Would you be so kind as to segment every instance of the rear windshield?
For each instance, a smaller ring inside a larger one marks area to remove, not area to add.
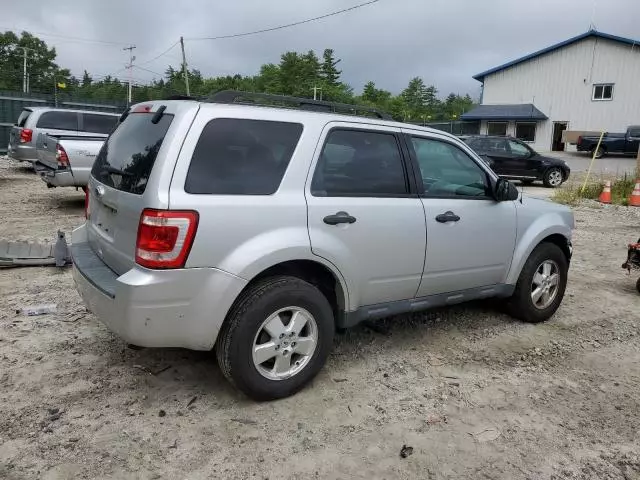
[[[31,110],[26,110],[26,109],[21,112],[21,113],[17,120],[16,125],[19,127],[24,127],[28,118],[32,112]]]
[[[78,114],[75,112],[53,111],[43,112],[38,120],[37,125],[38,128],[47,128],[61,130],[66,130],[77,131],[78,127]]]
[[[185,192],[195,194],[262,195],[272,195],[278,188],[300,137],[302,130],[302,125],[295,123],[240,119],[221,119],[213,119],[205,126],[195,148],[185,182]]]
[[[86,132],[104,134],[110,134],[115,129],[119,116],[111,115],[90,114],[86,113],[83,116],[83,126],[82,131]]]
[[[122,191],[137,194],[143,193],[165,136],[173,119],[173,115],[165,114],[161,117],[157,124],[152,123],[153,113],[130,113],[103,145],[97,157],[92,170],[93,177],[104,184]]]

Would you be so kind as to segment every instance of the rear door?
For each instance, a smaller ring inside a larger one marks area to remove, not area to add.
[[[324,128],[312,170],[313,174],[305,190],[308,212],[308,228],[313,253],[333,263],[348,280],[351,305],[362,306],[414,298],[421,277],[425,251],[425,221],[423,208],[417,195],[412,192],[409,171],[401,149],[400,129],[333,122]]]
[[[87,222],[89,242],[93,249],[111,269],[120,275],[134,266],[136,237],[141,213],[144,208],[168,208],[168,189],[173,168],[182,141],[173,142],[168,139],[183,139],[198,108],[193,108],[191,115],[179,115],[180,102],[169,102],[164,113],[154,122],[154,114],[163,103],[155,103],[136,108],[123,121],[103,145],[94,163],[89,184],[89,217]]]
[[[506,138],[489,137],[482,140],[483,141],[485,155],[492,160],[492,168],[498,175],[510,175],[512,170],[510,152]]]
[[[32,109],[25,108],[21,113],[18,118],[15,125],[11,129],[9,136],[9,153],[13,150],[19,145],[20,141],[20,135],[22,130],[25,126],[27,120],[32,113]]]

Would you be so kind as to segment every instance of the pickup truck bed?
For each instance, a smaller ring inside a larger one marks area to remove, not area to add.
[[[38,159],[35,165],[36,171],[44,182],[50,187],[86,187],[94,161],[107,136],[56,136],[45,134],[40,134],[37,141],[37,155]]]

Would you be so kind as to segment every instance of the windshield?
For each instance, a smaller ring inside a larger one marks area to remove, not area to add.
[[[105,184],[122,191],[141,195],[145,189],[159,150],[169,127],[173,119],[173,115],[164,114],[156,124],[152,123],[154,115],[150,113],[131,113],[116,129],[102,147],[97,157],[92,170],[93,177]]]

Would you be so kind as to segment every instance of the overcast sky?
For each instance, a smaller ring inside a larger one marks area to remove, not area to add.
[[[282,52],[289,50],[306,51],[313,48],[320,56],[324,48],[334,48],[345,80],[359,93],[366,81],[372,80],[380,87],[398,93],[413,76],[421,76],[427,84],[434,84],[442,96],[452,92],[479,95],[479,84],[471,76],[492,67],[586,31],[592,19],[599,31],[640,40],[640,0],[385,0],[330,18],[273,32],[233,39],[195,41],[190,38],[239,33],[291,23],[359,4],[366,0],[239,0],[231,1],[209,0],[101,0],[11,1],[6,4],[0,19],[0,30],[27,30],[37,34],[57,49],[59,65],[80,76],[84,69],[96,75],[115,74],[126,79],[124,68],[129,54],[121,49],[127,43],[136,44],[135,54],[140,67],[162,74],[168,64],[179,65],[179,45],[157,60],[146,63],[184,35],[188,63],[206,76],[256,73],[262,63],[277,63]],[[74,41],[43,34],[77,37],[123,43],[118,45]],[[136,68],[133,76],[141,83],[160,75]]]

